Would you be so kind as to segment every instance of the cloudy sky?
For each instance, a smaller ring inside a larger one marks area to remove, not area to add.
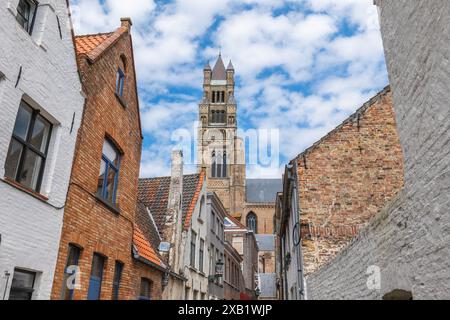
[[[371,0],[118,0],[71,0],[76,34],[108,32],[118,27],[122,16],[132,17],[133,23],[133,38],[141,104],[142,123],[145,137],[141,171],[141,177],[168,175],[170,166],[170,150],[180,145],[173,135],[181,129],[193,130],[202,94],[203,67],[208,60],[213,65],[220,49],[226,65],[232,58],[237,78],[236,96],[238,103],[239,125],[243,130],[262,129],[279,130],[280,167],[268,167],[262,163],[248,167],[248,177],[279,177],[283,165],[340,123],[388,83],[376,8]],[[186,166],[187,171],[195,170],[194,166]]]

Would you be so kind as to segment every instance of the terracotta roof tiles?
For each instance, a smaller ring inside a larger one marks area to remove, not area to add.
[[[75,44],[77,55],[86,55],[91,61],[95,61],[99,57],[109,48],[124,34],[128,32],[128,29],[125,27],[119,27],[116,31],[108,33],[102,33],[89,35],[85,35],[75,36]]]

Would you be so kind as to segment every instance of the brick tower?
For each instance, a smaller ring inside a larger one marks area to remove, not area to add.
[[[235,87],[234,74],[234,68],[231,61],[226,69],[220,53],[213,70],[207,62],[204,71],[203,98],[199,105],[199,130],[197,150],[198,156],[199,170],[206,169],[207,175],[207,188],[209,192],[214,192],[218,195],[227,211],[232,215],[239,218],[242,216],[245,198],[245,152],[243,141],[237,135],[237,106],[234,94]]]

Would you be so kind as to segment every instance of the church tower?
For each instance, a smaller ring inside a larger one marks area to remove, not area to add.
[[[235,217],[240,218],[243,212],[245,197],[245,154],[244,143],[237,135],[237,106],[234,93],[235,89],[234,68],[230,60],[226,69],[220,54],[212,70],[208,62],[204,69],[203,98],[199,105],[199,127],[197,148],[199,163],[199,170],[206,170],[207,178],[207,188],[209,192],[215,192],[221,200],[228,213]]]

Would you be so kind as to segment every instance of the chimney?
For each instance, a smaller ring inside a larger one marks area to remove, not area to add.
[[[180,259],[178,252],[181,242],[182,220],[182,205],[183,183],[183,155],[181,150],[175,150],[172,152],[171,165],[171,175],[169,191],[167,212],[164,230],[163,233],[163,241],[172,244],[168,254],[169,265],[173,268],[177,265]]]
[[[125,27],[129,32],[131,29],[132,23],[131,18],[127,17],[123,17],[125,18],[121,18],[121,27]]]

